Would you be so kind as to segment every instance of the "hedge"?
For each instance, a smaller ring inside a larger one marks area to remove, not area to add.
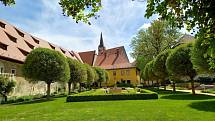
[[[75,102],[90,101],[104,101],[119,100],[141,100],[154,99],[158,99],[158,94],[156,93],[141,94],[141,93],[139,94],[121,94],[105,95],[92,95],[78,96],[74,96],[72,95],[68,96],[66,101],[69,102]]]

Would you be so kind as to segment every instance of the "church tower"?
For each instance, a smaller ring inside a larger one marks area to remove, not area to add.
[[[101,31],[100,39],[100,43],[98,47],[98,53],[99,55],[103,54],[106,49],[104,45],[102,34],[102,33]]]

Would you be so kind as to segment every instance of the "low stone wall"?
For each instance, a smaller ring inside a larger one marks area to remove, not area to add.
[[[29,95],[42,94],[46,94],[46,89],[47,91],[46,83],[44,82],[33,83],[29,83],[23,76],[22,71],[22,64],[10,61],[4,60],[0,58],[0,68],[2,67],[4,72],[2,73],[12,73],[12,69],[15,69],[16,71],[16,72],[15,76],[16,86],[9,96],[22,96]],[[66,84],[64,83],[55,83],[51,84],[51,93],[62,91],[62,90],[67,88]]]
[[[45,82],[31,83],[26,80],[22,77],[16,77],[16,86],[13,91],[10,95],[11,96],[22,96],[29,95],[42,94],[46,94],[46,90],[47,90],[46,84]],[[57,83],[52,83],[51,86],[51,93],[57,93],[61,91],[63,91],[67,88],[67,84],[65,83],[61,83],[55,82]]]

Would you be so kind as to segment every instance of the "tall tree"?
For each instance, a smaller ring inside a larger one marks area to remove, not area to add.
[[[69,62],[70,74],[70,78],[68,82],[68,92],[70,95],[71,91],[71,86],[73,83],[73,87],[75,87],[77,83],[79,83],[87,80],[87,71],[84,65],[79,62],[79,61],[69,58],[67,58],[68,64]]]
[[[88,88],[89,87],[90,87],[92,83],[93,81],[94,83],[95,78],[95,74],[93,69],[90,65],[86,64],[83,65],[85,66],[87,73],[87,80],[85,80]]]
[[[197,31],[196,37],[198,41],[199,39],[201,40],[197,43],[201,42],[201,47],[203,50],[196,48],[202,52],[204,51],[204,53],[199,54],[198,55],[198,51],[195,51],[196,53],[193,58],[205,58],[206,62],[209,64],[209,68],[206,70],[209,72],[211,71],[208,69],[214,69],[215,67],[215,15],[214,17],[215,11],[214,12],[215,6],[215,1],[213,0],[148,0],[147,3],[146,17],[150,17],[154,14],[158,14],[162,19],[170,21],[171,25],[176,26],[180,28],[185,27],[189,30]],[[194,66],[198,68],[205,68],[205,64],[194,63]],[[207,47],[205,52],[205,49],[206,45]]]
[[[177,44],[176,39],[179,38],[180,34],[179,30],[177,28],[170,26],[169,26],[168,22],[164,21],[157,20],[152,23],[151,27],[145,30],[143,29],[138,32],[137,36],[132,39],[131,46],[133,50],[132,56],[136,59],[137,63],[137,66],[142,70],[146,64],[147,63],[156,57],[160,52],[170,48],[175,45]]]
[[[194,79],[195,75],[196,77],[196,72],[194,68],[193,70],[193,65],[190,59],[191,59],[191,55],[190,55],[192,47],[192,44],[184,44],[186,45],[182,45],[174,49],[171,53],[167,58],[166,63],[166,67],[168,71],[169,74],[174,78],[176,78],[181,79],[185,77],[189,77],[191,82],[192,89],[192,93],[195,94]]]
[[[69,66],[64,55],[59,52],[50,49],[44,48],[37,48],[30,52],[30,53],[26,58],[25,62],[23,66],[23,72],[24,76],[34,81],[44,81],[47,85],[47,98],[51,97],[50,96],[51,88],[51,84],[55,82],[66,82],[68,81],[70,77],[70,73]]]

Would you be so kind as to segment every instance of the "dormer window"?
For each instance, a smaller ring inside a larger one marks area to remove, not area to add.
[[[26,41],[25,40],[26,44],[30,47],[28,48],[34,49],[34,46],[28,42]]]
[[[25,34],[16,28],[15,29],[20,36],[23,37],[24,37]]]
[[[22,49],[18,48],[23,55],[26,56],[30,53]]]
[[[9,46],[0,42],[0,48],[4,50],[7,50],[7,46]]]
[[[74,56],[73,52],[69,52],[72,57],[74,57]]]
[[[39,40],[33,37],[31,38],[33,39],[35,43],[39,44]]]
[[[55,50],[55,47],[50,43],[49,42],[50,47]]]
[[[17,38],[16,38],[12,36],[6,32],[5,32],[9,39],[14,42],[17,43]]]
[[[0,21],[0,26],[1,28],[5,28],[6,24]]]
[[[63,53],[65,54],[67,52],[61,48],[60,48]]]

